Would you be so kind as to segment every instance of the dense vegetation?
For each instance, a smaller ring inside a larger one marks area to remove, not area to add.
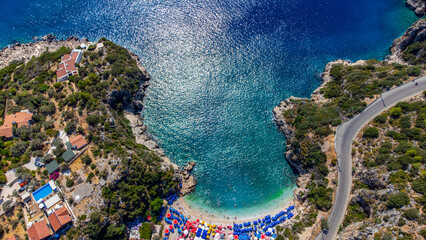
[[[0,184],[6,181],[4,174],[8,169],[16,168],[19,176],[30,183],[30,191],[48,181],[47,171],[30,171],[20,167],[29,161],[31,156],[41,157],[45,165],[55,159],[61,164],[61,170],[69,168],[60,155],[66,150],[64,144],[56,139],[59,129],[69,133],[82,133],[91,143],[89,153],[81,158],[82,163],[91,168],[86,168],[89,172],[87,179],[89,183],[94,179],[106,179],[109,174],[107,170],[100,171],[95,163],[98,158],[121,159],[121,164],[110,168],[119,173],[119,180],[104,186],[102,193],[106,204],[99,210],[93,212],[88,216],[81,217],[82,222],[68,232],[67,238],[72,239],[85,235],[93,239],[110,239],[125,238],[126,230],[125,223],[139,217],[151,215],[154,222],[160,213],[164,197],[176,191],[178,186],[171,169],[162,170],[160,158],[144,146],[136,143],[130,126],[122,111],[136,95],[141,81],[147,81],[147,76],[137,67],[137,62],[129,51],[103,38],[99,41],[105,45],[104,50],[98,50],[92,45],[84,54],[82,62],[77,66],[79,75],[71,76],[67,82],[56,82],[55,69],[62,55],[72,51],[64,47],[55,52],[45,52],[38,58],[34,57],[26,63],[14,62],[0,70],[0,112],[15,113],[25,109],[34,113],[33,118],[34,124],[29,127],[13,128],[15,138],[0,142]],[[72,176],[66,180],[66,187],[74,186],[75,180]],[[51,145],[56,147],[52,155],[44,153]]]
[[[351,223],[362,221],[365,227],[392,221],[400,227],[409,225],[411,229],[417,224],[422,225],[426,220],[426,215],[422,214],[426,203],[425,193],[426,185],[426,112],[425,91],[423,99],[410,102],[401,102],[391,109],[375,118],[364,131],[362,142],[355,142],[354,156],[360,159],[361,163],[367,171],[360,169],[355,178],[354,195],[362,196],[362,201],[352,201],[345,219],[345,226]],[[398,233],[403,235],[408,239],[416,239],[417,235],[405,232],[401,229]],[[399,212],[399,219],[390,214],[383,214],[382,211],[392,210]],[[368,129],[373,129],[376,134],[365,136]],[[379,232],[378,237],[383,234]],[[417,232],[421,235],[425,233]]]

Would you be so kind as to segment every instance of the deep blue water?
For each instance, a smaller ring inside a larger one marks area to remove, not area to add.
[[[225,211],[229,214],[247,212],[247,206],[261,206],[272,199],[289,196],[294,188],[295,176],[284,159],[285,139],[278,131],[273,121],[272,108],[291,95],[306,97],[320,84],[317,77],[327,62],[339,58],[352,60],[384,57],[393,40],[404,32],[416,19],[413,13],[404,7],[404,0],[297,0],[195,0],[152,0],[140,1],[118,0],[85,1],[81,0],[34,0],[11,1],[0,0],[0,46],[3,47],[15,41],[30,41],[31,37],[52,33],[62,36],[75,35],[95,40],[104,36],[136,52],[153,77],[143,114],[150,132],[174,162],[182,165],[191,159],[197,162],[196,173],[199,182],[196,192],[189,198],[195,205]]]

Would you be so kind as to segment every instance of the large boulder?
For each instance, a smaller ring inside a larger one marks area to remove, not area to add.
[[[181,194],[184,195],[185,195],[194,191],[197,182],[194,176],[187,174],[182,180]],[[190,175],[189,176],[189,177],[186,176]],[[186,177],[188,178],[185,178]]]

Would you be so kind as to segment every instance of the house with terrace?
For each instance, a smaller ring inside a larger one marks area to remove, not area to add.
[[[40,221],[31,225],[28,229],[28,233],[29,237],[30,240],[41,240],[48,239],[52,234],[45,220],[41,220],[43,221]]]
[[[32,123],[32,119],[33,113],[30,112],[26,110],[12,114],[10,114],[5,116],[3,125],[1,126],[0,127],[0,137],[8,138],[12,138],[13,136],[13,126],[19,127],[24,126],[28,126]]]
[[[55,233],[65,232],[67,230],[71,227],[72,223],[72,218],[69,213],[67,209],[64,207],[57,207],[59,208],[49,214],[48,219],[52,228]]]
[[[84,147],[88,144],[86,140],[85,140],[81,134],[77,135],[72,137],[71,136],[69,140],[73,149],[78,150],[82,149]]]
[[[28,219],[26,218],[28,234],[32,240],[42,239],[46,239],[53,235],[57,236],[65,233],[72,225],[74,215],[67,202],[60,197],[60,190],[52,180],[35,191],[31,194],[24,194],[22,197],[24,203],[26,207],[25,209],[27,213]]]
[[[77,70],[76,65],[80,63],[82,59],[83,51],[80,49],[73,49],[71,53],[69,54],[65,54],[61,59],[61,63],[60,63],[56,72],[57,76],[57,81],[60,82],[68,80],[69,77],[73,75],[77,75],[78,74]]]

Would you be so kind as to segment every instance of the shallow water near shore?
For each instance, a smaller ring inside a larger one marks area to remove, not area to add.
[[[287,201],[295,187],[295,175],[284,158],[285,140],[274,124],[272,108],[289,96],[308,97],[320,83],[317,77],[327,62],[339,58],[354,60],[385,57],[394,38],[400,36],[416,19],[413,13],[405,7],[402,0],[353,1],[347,0],[309,1],[285,0],[268,0],[250,1],[246,0],[170,1],[91,0],[23,1],[3,1],[0,10],[0,46],[4,47],[16,41],[30,41],[31,37],[54,33],[61,37],[75,35],[95,40],[104,36],[132,50],[140,56],[142,63],[153,77],[145,103],[143,116],[151,134],[175,163],[182,166],[188,161],[196,161],[197,190],[186,199],[196,207],[230,215],[247,215],[270,206],[265,203]]]

